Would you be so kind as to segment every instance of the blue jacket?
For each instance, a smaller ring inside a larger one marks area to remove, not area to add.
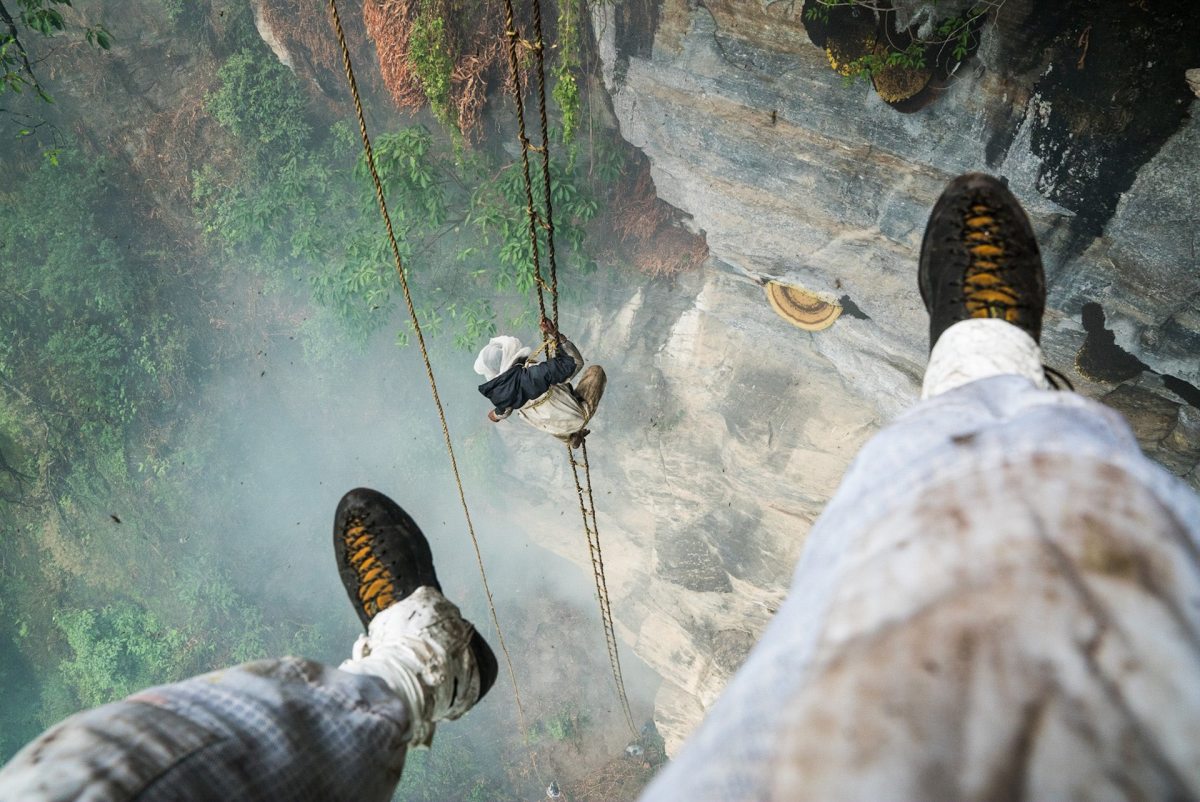
[[[545,394],[552,385],[565,382],[573,376],[579,366],[570,353],[579,354],[574,346],[564,339],[554,358],[529,366],[519,362],[504,372],[478,387],[479,392],[492,402],[498,417],[504,416]]]

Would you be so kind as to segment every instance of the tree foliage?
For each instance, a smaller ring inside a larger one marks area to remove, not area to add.
[[[110,162],[66,149],[57,168],[45,162],[6,172],[0,230],[0,360],[0,611],[0,651],[9,665],[59,666],[20,681],[41,683],[40,701],[31,712],[25,701],[13,699],[0,710],[0,761],[42,726],[86,706],[108,701],[142,685],[166,682],[214,664],[264,656],[268,645],[286,642],[289,627],[266,627],[210,562],[191,560],[188,574],[172,567],[162,543],[175,542],[192,524],[186,519],[193,472],[203,472],[204,453],[216,444],[168,438],[178,423],[179,403],[205,369],[203,317],[195,310],[197,290],[176,255],[150,249],[139,235]],[[158,594],[167,579],[172,579],[168,605]],[[129,598],[113,603],[113,590],[120,588]],[[178,611],[169,624],[163,607]]]
[[[552,95],[561,115],[561,139],[566,145],[573,142],[581,121],[581,99],[577,76],[581,68],[580,58],[581,44],[580,19],[582,9],[580,0],[559,0],[559,7],[556,58],[552,68],[554,80]]]
[[[72,0],[16,0],[15,14],[0,0],[0,104],[0,116],[17,126],[17,136],[32,137],[47,123],[36,114],[18,111],[11,104],[13,96],[32,91],[42,102],[53,103],[50,95],[40,82],[34,67],[37,58],[31,52],[30,38],[48,39],[69,30],[70,26],[63,14],[63,8],[72,6]],[[114,39],[103,25],[84,25],[81,29],[83,39],[90,45],[101,50],[110,50]],[[42,153],[51,164],[57,164],[60,147],[43,144]]]
[[[198,392],[215,370],[227,370],[246,341],[221,344],[225,324],[249,326],[227,294],[247,288],[303,310],[305,347],[336,365],[349,358],[347,347],[390,327],[404,343],[408,328],[397,297],[398,283],[354,125],[314,115],[305,87],[258,41],[247,6],[237,4],[229,30],[211,38],[221,53],[213,85],[195,112],[217,122],[204,128],[221,156],[189,176],[191,209],[200,238],[165,236],[134,168],[67,143],[57,165],[4,162],[0,227],[0,491],[0,684],[36,685],[38,691],[0,706],[0,763],[47,722],[142,687],[251,658],[319,649],[324,637],[312,621],[267,620],[218,560],[233,514],[202,521],[193,512],[219,508],[222,449]],[[529,313],[534,279],[521,173],[507,156],[465,151],[442,131],[418,125],[381,130],[375,140],[378,165],[425,328],[433,340],[473,349],[505,322]],[[551,164],[559,265],[567,287],[571,272],[593,268],[584,251],[586,228],[599,205],[576,159]],[[467,475],[490,476],[491,441],[477,438],[463,452]],[[466,798],[494,798],[464,762],[446,780]],[[416,446],[441,455],[439,434],[434,430]],[[29,9],[54,0],[30,0]]]
[[[13,185],[14,196],[19,198],[0,219],[0,262],[7,266],[0,274],[0,323],[10,335],[0,346],[0,381],[8,391],[0,396],[0,402],[23,410],[41,423],[33,431],[45,430],[45,442],[37,443],[60,468],[80,462],[106,434],[118,441],[139,410],[149,406],[182,379],[178,331],[170,312],[145,315],[145,310],[158,308],[158,289],[107,225],[113,189],[107,178],[108,165],[70,151],[63,153],[61,167],[43,164]],[[29,435],[16,424],[5,433],[19,441],[26,441]]]
[[[394,797],[412,802],[439,802],[452,799],[468,802],[490,802],[494,800],[511,798],[511,792],[505,788],[498,787],[479,771],[480,762],[460,735],[438,733],[437,748],[429,750],[411,750],[407,756],[403,775]]]
[[[186,637],[178,630],[164,625],[153,615],[128,603],[106,606],[98,610],[88,609],[67,610],[57,614],[53,620],[69,644],[70,654],[60,665],[61,675],[73,697],[69,700],[73,708],[92,707],[123,698],[142,688],[181,678],[189,664]],[[57,711],[52,711],[47,724],[57,718]]]
[[[368,0],[363,7],[368,36],[374,41],[383,80],[397,106],[403,110],[414,111],[428,105],[436,118],[457,136],[475,136],[489,86],[502,78],[508,67],[505,44],[496,34],[495,22],[504,16],[497,0]]]
[[[852,81],[858,78],[870,79],[891,67],[915,70],[925,69],[931,59],[940,63],[957,63],[966,58],[978,45],[978,31],[984,20],[1003,6],[1005,0],[982,0],[961,11],[948,11],[939,8],[943,0],[934,0],[925,16],[929,18],[922,24],[913,24],[897,44],[886,36],[881,46],[835,66],[837,70]],[[829,24],[831,12],[841,10],[880,15],[895,13],[891,0],[808,0],[803,16],[811,22]]]
[[[289,153],[296,151],[309,136],[310,128],[304,119],[307,103],[291,71],[277,60],[244,50],[229,57],[217,73],[219,88],[208,98],[209,110],[218,121],[255,152],[258,158],[269,159],[274,151]]]
[[[381,74],[398,108],[414,112],[428,105],[435,118],[455,137],[474,138],[491,88],[497,96],[506,96],[512,85],[507,39],[498,35],[497,22],[506,18],[503,5],[497,0],[368,0],[363,8],[369,35],[375,42]],[[578,77],[581,67],[581,21],[585,7],[577,0],[559,0],[557,29],[543,30],[547,73],[554,83],[550,91],[562,117],[558,133],[564,143],[571,142],[582,118]],[[530,81],[535,54],[533,25],[525,6],[516,2],[520,82],[527,91],[533,88]]]
[[[213,112],[245,148],[239,175],[233,180],[206,169],[194,175],[194,196],[202,225],[213,241],[236,255],[247,268],[267,276],[276,288],[299,281],[307,283],[312,301],[328,311],[352,342],[360,343],[393,320],[398,286],[393,258],[380,219],[373,186],[353,128],[341,122],[320,135],[309,135],[296,96],[295,80],[287,70],[270,68],[260,57],[239,53],[221,69],[221,85],[209,99]],[[534,286],[534,273],[520,168],[514,163],[498,164],[478,153],[467,159],[450,140],[435,137],[421,125],[379,134],[373,142],[377,166],[410,279],[417,283],[422,324],[430,334],[447,333],[461,347],[470,348],[495,332],[494,298],[507,297],[518,307]],[[595,263],[583,257],[584,228],[599,208],[573,162],[554,160],[551,175],[560,260],[567,269],[591,270]],[[270,115],[242,110],[244,97],[274,111]],[[309,330],[327,336],[327,327],[319,320]],[[547,232],[538,231],[544,253]],[[398,341],[408,342],[402,329]]]

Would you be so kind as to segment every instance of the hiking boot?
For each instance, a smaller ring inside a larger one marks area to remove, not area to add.
[[[944,331],[954,324],[968,319],[995,318],[1019,327],[1039,343],[1045,300],[1045,282],[1040,254],[1030,223],[1016,198],[999,179],[979,173],[963,175],[950,182],[932,210],[923,240],[919,268],[919,289],[930,318],[930,351]]]
[[[417,525],[405,511],[385,495],[366,488],[359,488],[346,493],[337,507],[334,532],[334,547],[340,576],[357,614],[365,628],[376,614],[425,585],[440,591],[429,544]]]
[[[458,718],[483,697],[495,682],[498,664],[490,647],[456,607],[442,596],[428,542],[412,518],[386,495],[360,487],[344,495],[336,511],[334,530],[334,546],[339,572],[352,603],[367,631],[354,645],[353,658],[339,667],[346,672],[377,676],[409,704],[412,744],[428,744],[437,720]]]

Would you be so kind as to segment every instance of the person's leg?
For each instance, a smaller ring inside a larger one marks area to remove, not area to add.
[[[1200,795],[1200,682],[1200,609],[1200,499],[1144,457],[1119,414],[1075,394],[1041,390],[1035,327],[1011,326],[1014,337],[976,337],[999,323],[987,313],[932,325],[931,397],[868,442],[810,533],[787,601],[699,729],[644,796],[647,800],[1088,798],[1132,796],[1194,798]],[[974,223],[1000,218],[981,202],[965,207]],[[957,268],[969,289],[977,263],[960,258]],[[932,317],[939,314],[933,282],[922,287]],[[1037,293],[1014,292],[1007,297],[1037,308]],[[975,283],[1002,298],[1007,288],[984,278]],[[995,369],[978,371],[981,346]]]
[[[87,799],[106,800],[264,800],[294,798],[387,800],[399,779],[408,743],[410,714],[404,702],[376,678],[350,674],[299,658],[259,661],[140,692],[126,700],[80,713],[54,726],[20,752],[0,772],[0,800],[11,802]]]
[[[1139,453],[1130,433],[1107,409],[1045,402],[1047,394],[1012,376],[970,384],[933,403],[878,443],[879,466],[906,450],[934,469],[920,477],[910,472],[866,521],[846,506],[873,507],[881,470],[863,465],[848,477],[845,494],[808,547],[813,551],[796,575],[798,586],[830,581],[819,600],[806,593],[820,621],[801,683],[782,705],[779,757],[769,781],[770,796],[819,799],[1144,798],[1200,797],[1200,745],[1194,735],[1200,715],[1200,612],[1188,604],[1200,596],[1200,506],[1193,494]],[[817,722],[837,722],[818,739],[809,735]],[[964,412],[975,424],[936,425]],[[931,436],[933,446],[914,443]]]
[[[593,364],[585,369],[574,387],[574,393],[584,407],[587,419],[590,420],[594,415],[606,386],[606,374],[601,366]]]
[[[565,353],[571,357],[574,363],[574,370],[562,381],[569,382],[575,378],[583,369],[584,361],[580,352],[573,342],[564,337],[558,340],[558,345]]]
[[[496,676],[496,662],[485,642],[441,594],[428,545],[416,524],[390,499],[361,488],[346,495],[339,506],[334,535],[339,567],[348,594],[367,630],[339,670],[296,658],[255,662],[141,692],[125,700],[73,716],[37,738],[0,771],[0,802],[88,798],[109,800],[312,799],[388,799],[398,782],[408,744],[428,744],[437,721],[462,715],[488,691]]]
[[[1117,795],[1122,786],[1194,798],[1200,791],[1198,742],[1188,733],[1200,717],[1197,611],[1188,602],[1200,597],[1200,505],[1191,492],[1141,455],[1129,430],[1114,412],[1072,394],[1042,392],[1020,377],[996,377],[927,401],[867,444],[809,536],[786,603],[700,727],[644,797],[648,800],[803,799],[971,799],[989,796],[1052,798]]]

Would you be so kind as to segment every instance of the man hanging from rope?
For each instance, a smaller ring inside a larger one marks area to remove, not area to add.
[[[557,343],[556,355],[530,365],[531,349],[523,347],[519,339],[509,336],[494,337],[480,352],[474,366],[474,371],[488,380],[477,389],[495,405],[488,415],[489,421],[498,422],[508,417],[514,410],[532,426],[553,435],[574,448],[579,447],[590,432],[585,428],[595,412],[606,385],[606,374],[600,365],[592,365],[583,371],[584,361],[577,347],[559,332],[549,320],[543,319],[540,329]],[[581,377],[574,387],[569,383],[577,374]]]

